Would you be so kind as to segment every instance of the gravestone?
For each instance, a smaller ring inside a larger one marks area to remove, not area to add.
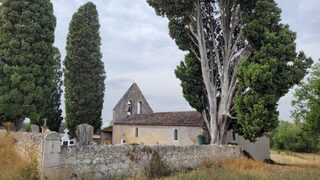
[[[57,177],[57,173],[55,170],[59,167],[63,165],[64,165],[64,158],[60,152],[61,152],[60,138],[60,134],[56,132],[53,132],[47,131],[44,136],[42,151],[40,162],[40,179],[55,179],[53,178],[48,178],[51,177]]]
[[[88,145],[92,144],[94,130],[93,126],[92,126],[88,124],[81,124],[77,126],[76,134],[77,138],[77,143],[78,141],[79,145]]]
[[[31,127],[31,132],[35,133],[39,133],[40,131],[39,130],[39,126],[32,124]]]
[[[69,130],[67,128],[64,130],[64,134],[62,138],[61,139],[61,145],[64,146],[73,147],[75,144],[75,139],[70,139],[69,134],[68,136]]]

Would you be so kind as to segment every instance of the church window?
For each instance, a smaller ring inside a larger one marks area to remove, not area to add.
[[[138,101],[137,106],[137,114],[141,114],[141,106],[142,102],[140,101]]]
[[[178,130],[176,128],[174,131],[174,140],[178,140]]]
[[[130,99],[128,102],[127,114],[128,116],[132,115],[132,102]]]
[[[136,128],[135,131],[135,137],[138,137],[138,128]]]

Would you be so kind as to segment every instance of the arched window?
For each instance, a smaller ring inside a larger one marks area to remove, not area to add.
[[[136,128],[135,131],[135,137],[138,137],[138,128]]]
[[[178,140],[178,130],[176,128],[174,131],[174,140]]]
[[[137,106],[137,114],[141,114],[141,106],[142,102],[140,101],[138,101]]]
[[[128,102],[127,114],[128,116],[132,115],[132,102],[130,99]]]

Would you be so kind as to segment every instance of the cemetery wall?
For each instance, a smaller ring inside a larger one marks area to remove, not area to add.
[[[225,146],[209,145],[201,146],[197,145],[187,146],[161,145],[130,145],[126,144],[122,145],[87,145],[72,147],[62,147],[60,141],[61,137],[59,133],[53,132],[48,132],[43,134],[37,133],[18,132],[13,134],[17,150],[23,155],[37,155],[39,162],[39,170],[41,179],[84,179],[89,177],[93,179],[108,179],[117,176],[131,176],[146,173],[150,170],[150,166],[155,160],[154,156],[161,158],[156,160],[156,164],[163,162],[167,172],[174,171],[178,171],[196,168],[204,165],[209,162],[214,162],[221,158],[227,157],[234,158],[238,158],[243,156],[241,148],[237,146]]]
[[[196,168],[202,166],[209,161],[213,162],[224,157],[238,158],[243,155],[239,146],[219,146],[215,145],[197,146],[199,145],[187,146],[157,145],[90,145],[74,147],[61,147],[58,134],[56,133],[52,133],[45,136],[43,155],[42,168],[41,175],[43,179],[64,179],[62,178],[73,179],[90,177],[93,179],[107,179],[116,176],[131,176],[147,172],[151,164],[155,159],[152,157],[160,157],[161,160],[156,160],[157,165],[161,161],[165,164],[167,171],[176,171]]]
[[[25,156],[36,156],[40,153],[42,141],[43,139],[43,135],[40,133],[21,132],[17,132],[12,134],[13,138],[15,142],[15,147],[20,154],[20,155]]]

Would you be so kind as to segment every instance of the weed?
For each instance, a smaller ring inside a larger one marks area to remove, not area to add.
[[[15,142],[10,133],[0,133],[0,155],[1,153],[0,160],[0,179],[20,179],[25,180],[23,179],[29,180],[38,179],[38,173],[37,168],[38,164],[36,159],[32,156],[24,157],[20,157],[18,152],[16,151],[15,146]]]
[[[147,173],[150,178],[156,178],[165,176],[169,175],[169,173],[167,165],[163,159],[162,161],[162,159],[158,152],[154,151],[153,151],[151,160],[150,161],[149,168],[147,169]]]

